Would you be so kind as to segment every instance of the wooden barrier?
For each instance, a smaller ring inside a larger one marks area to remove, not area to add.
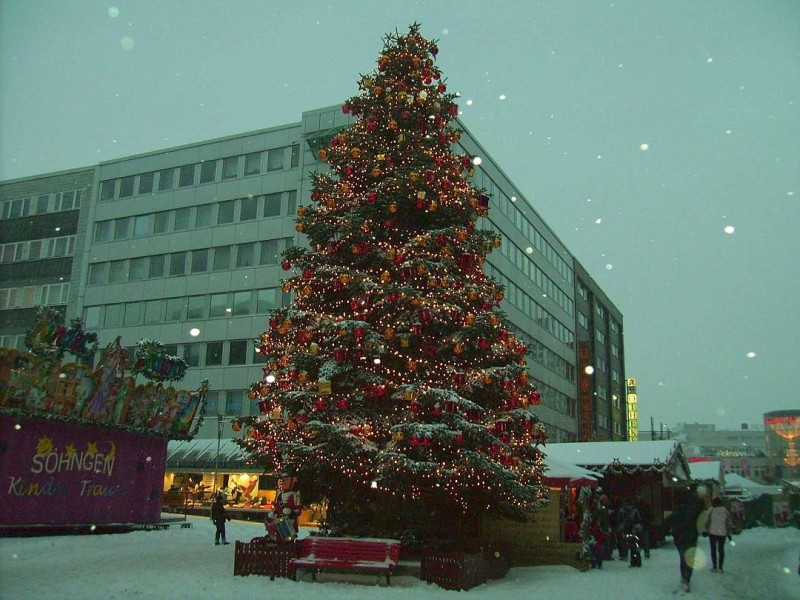
[[[294,570],[290,565],[290,560],[296,556],[297,551],[294,543],[288,543],[278,544],[266,538],[254,538],[249,542],[236,541],[235,546],[234,575],[244,576],[253,575],[267,575],[272,580],[278,577],[294,578]]]

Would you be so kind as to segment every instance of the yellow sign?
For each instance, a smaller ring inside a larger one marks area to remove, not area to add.
[[[632,403],[637,403],[638,401],[638,395],[634,393],[629,393],[627,396],[627,400],[629,404]]]
[[[627,381],[627,387],[636,387],[637,383],[635,378],[629,378],[625,381]]]

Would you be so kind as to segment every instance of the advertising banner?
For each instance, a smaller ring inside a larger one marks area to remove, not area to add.
[[[165,437],[95,426],[68,423],[46,418],[0,414],[0,525],[77,525],[123,523],[151,523],[160,521],[167,441]]]

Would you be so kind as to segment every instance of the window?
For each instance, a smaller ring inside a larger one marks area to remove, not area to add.
[[[267,167],[267,171],[276,171],[284,169],[284,151],[283,147],[278,149],[270,150],[268,153]]]
[[[193,186],[194,184],[195,165],[187,165],[180,167],[179,176],[179,187],[184,187]]]
[[[149,274],[149,278],[156,278],[164,276],[165,268],[165,259],[166,255],[160,255],[150,256]]]
[[[281,193],[273,193],[265,195],[264,208],[264,218],[280,216],[281,212]]]
[[[246,364],[247,354],[247,340],[234,340],[230,342],[229,360],[228,365],[241,365]]]
[[[240,208],[240,221],[253,220],[257,218],[258,197],[251,196],[251,197],[242,198]]]
[[[206,205],[201,205],[196,207],[195,222],[195,227],[201,227],[210,226],[212,222],[212,211],[213,205],[208,204]]]
[[[233,311],[233,315],[236,316],[250,315],[250,311],[251,291],[246,291],[234,292]]]
[[[254,266],[254,260],[255,244],[254,242],[237,245],[236,267],[249,267]]]
[[[204,319],[205,317],[206,296],[193,296],[188,298],[187,309],[187,319]]]
[[[186,264],[187,252],[176,252],[171,254],[169,274],[171,276],[180,276],[185,274],[186,270]]]
[[[277,307],[276,304],[276,288],[268,288],[266,289],[258,290],[257,295],[256,314],[266,314],[271,310]]]
[[[113,221],[111,220],[107,220],[105,221],[100,221],[95,224],[94,242],[105,242],[110,240],[111,236]]]
[[[170,168],[159,171],[159,180],[158,191],[165,191],[173,189],[174,181],[174,169]]]
[[[131,218],[127,217],[125,218],[115,219],[114,240],[126,239],[125,238],[129,237],[129,233],[131,224]]]
[[[242,414],[244,399],[244,390],[229,390],[227,393],[227,397],[225,413],[227,415],[240,415]]]
[[[121,260],[111,261],[110,266],[109,274],[108,283],[118,283],[122,282],[126,280],[126,275],[125,262],[127,261]]]
[[[134,217],[133,236],[136,237],[141,237],[150,235],[153,230],[154,214],[147,214]]]
[[[217,415],[219,410],[220,390],[209,390],[206,394],[206,415]]]
[[[166,233],[168,230],[170,211],[163,211],[155,213],[154,218],[154,228],[153,230],[155,234]]]
[[[120,187],[119,196],[120,198],[129,197],[133,195],[134,188],[134,184],[135,176],[129,176],[123,177],[120,181]]]
[[[204,272],[208,270],[208,249],[192,250],[191,267],[191,272],[194,273]]]
[[[214,260],[213,271],[230,270],[231,251],[231,246],[225,246],[221,247],[214,248]]]
[[[43,214],[48,212],[49,199],[49,195],[40,195],[37,200],[36,209],[36,214]]]
[[[279,253],[278,240],[267,240],[261,242],[260,263],[262,265],[271,265],[278,264]]]
[[[150,173],[146,173],[139,176],[139,184],[138,193],[140,194],[153,193],[154,173],[152,172]]]
[[[86,308],[84,322],[86,328],[94,328],[102,326],[103,312],[103,306],[92,306]]]
[[[116,180],[109,180],[101,182],[100,199],[101,201],[105,201],[110,200],[114,198],[115,194]]]
[[[129,326],[139,325],[141,323],[142,313],[142,303],[138,302],[129,302],[131,303],[126,303],[125,308],[124,325]]]
[[[295,214],[297,209],[297,190],[291,190],[287,192],[287,210],[286,214],[291,215]]]
[[[223,342],[209,342],[206,346],[206,360],[205,362],[206,366],[218,366],[222,365]]]
[[[222,176],[222,180],[226,180],[236,178],[238,174],[238,167],[239,157],[235,156],[223,159]]]
[[[117,327],[122,325],[123,311],[123,305],[121,304],[106,305],[104,327]]]
[[[234,217],[235,201],[231,200],[230,201],[226,201],[219,204],[217,223],[218,225],[222,224],[233,223]]]
[[[183,348],[184,352],[184,356],[183,357],[189,367],[195,367],[199,366],[200,348],[200,343],[188,343],[190,344],[185,344]]]
[[[151,324],[160,323],[163,319],[163,304],[162,300],[152,300],[146,302],[144,320],[145,324]]]
[[[166,300],[166,314],[165,321],[169,322],[182,320],[183,316],[184,301],[183,298],[171,298]]]
[[[130,267],[128,273],[128,281],[140,281],[147,278],[148,261],[146,256],[141,256],[138,258],[131,258]]]
[[[108,271],[107,267],[108,263],[100,263],[98,264],[91,264],[89,268],[89,285],[104,285],[108,283]]]
[[[41,257],[42,247],[42,240],[35,240],[31,241],[29,247],[28,260],[36,260]]]
[[[220,294],[212,294],[210,298],[210,317],[223,317],[228,315],[229,311],[227,297],[227,293],[222,293]]]
[[[255,153],[250,153],[245,156],[245,176],[259,174],[261,170],[261,152],[253,152]]]
[[[200,184],[213,182],[216,180],[217,160],[209,160],[201,163],[200,178]]]
[[[175,214],[174,224],[173,231],[179,231],[189,229],[190,225],[190,208],[183,208],[175,210]]]
[[[296,168],[299,166],[300,148],[300,144],[296,144],[291,146],[291,168]]]

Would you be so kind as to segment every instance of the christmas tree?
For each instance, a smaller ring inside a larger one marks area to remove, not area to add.
[[[489,196],[470,184],[476,158],[455,152],[461,132],[450,124],[459,111],[435,62],[437,44],[420,36],[420,26],[414,23],[407,34],[389,34],[373,72],[360,77],[358,94],[343,104],[343,111],[355,117],[353,125],[335,135],[318,154],[330,168],[313,176],[311,205],[298,208],[297,229],[308,237],[309,249],[294,247],[284,252],[282,268],[291,272],[282,289],[295,295],[291,306],[275,310],[256,345],[267,358],[263,380],[253,384],[248,393],[264,416],[241,419],[249,431],[238,443],[265,468],[293,472],[305,501],[327,500],[329,525],[338,534],[440,537],[455,524],[476,524],[487,512],[524,520],[543,500],[541,444],[547,437],[543,426],[531,409],[540,399],[525,367],[525,347],[510,332],[499,306],[504,290],[481,270],[487,253],[501,244],[495,233],[475,226],[488,214]]]

